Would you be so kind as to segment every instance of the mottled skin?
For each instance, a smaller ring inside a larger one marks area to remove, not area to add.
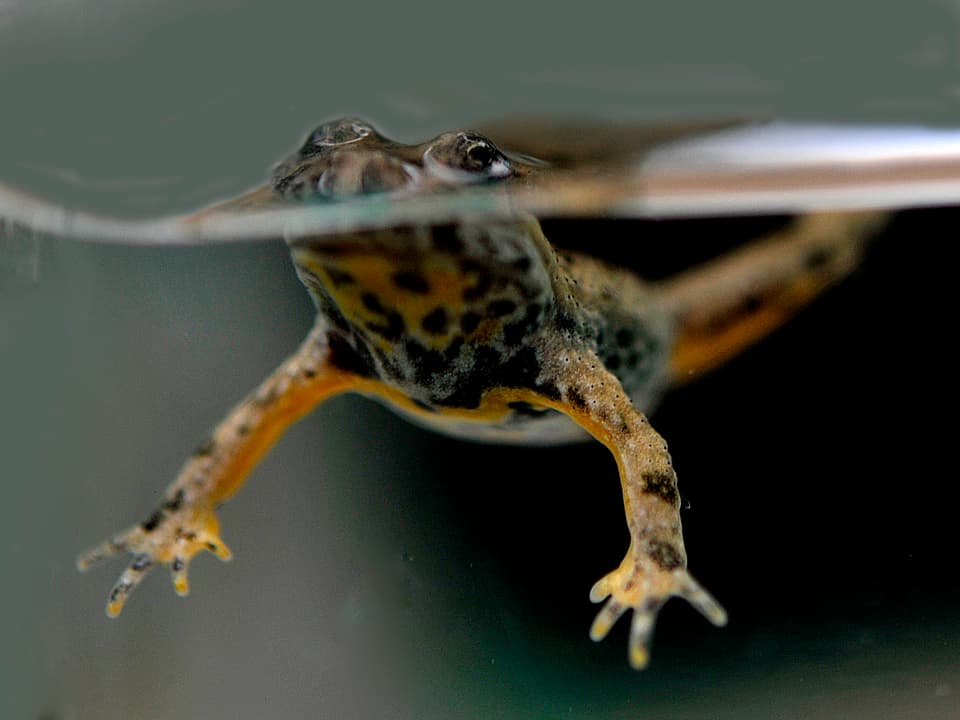
[[[629,654],[631,666],[644,667],[656,612],[671,595],[685,598],[717,626],[726,623],[725,610],[689,575],[680,521],[677,480],[666,445],[643,414],[666,388],[712,366],[770,330],[857,264],[864,238],[877,222],[870,216],[811,215],[784,232],[659,286],[583,255],[558,255],[534,218],[519,214],[516,220],[398,228],[328,237],[287,237],[297,272],[318,306],[317,322],[301,348],[228,415],[179,473],[159,508],[146,520],[80,557],[80,568],[124,550],[134,558],[110,594],[108,614],[117,616],[130,592],[156,563],[170,566],[177,593],[187,593],[187,564],[202,549],[228,560],[230,553],[221,539],[215,509],[235,493],[253,467],[290,424],[335,393],[357,392],[376,398],[421,423],[448,434],[496,442],[557,443],[592,435],[611,450],[618,464],[631,543],[622,564],[595,584],[590,599],[604,603],[591,628],[591,638],[602,639],[622,613],[633,609]],[[372,192],[411,193],[440,192],[470,182],[522,181],[537,166],[528,159],[509,156],[476,133],[449,133],[421,146],[391,143],[361,121],[345,120],[320,126],[297,153],[276,168],[269,193],[271,201],[333,200]]]

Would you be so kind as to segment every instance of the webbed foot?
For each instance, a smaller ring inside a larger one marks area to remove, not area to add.
[[[220,537],[218,520],[212,508],[185,500],[181,490],[175,496],[167,501],[145,521],[83,553],[76,559],[79,571],[85,571],[95,564],[123,552],[133,555],[132,560],[110,592],[106,609],[108,617],[116,617],[120,613],[128,597],[153,567],[159,564],[169,566],[175,590],[181,597],[189,592],[187,573],[190,561],[199,551],[209,551],[225,562],[233,556]]]
[[[649,661],[649,647],[657,613],[664,603],[672,596],[684,598],[716,626],[724,626],[727,621],[726,612],[719,604],[683,567],[667,570],[649,567],[641,561],[635,561],[629,554],[621,566],[595,583],[590,593],[591,602],[598,603],[607,599],[591,626],[590,635],[595,642],[603,639],[618,619],[628,610],[633,610],[629,642],[629,663],[635,669],[645,668]]]

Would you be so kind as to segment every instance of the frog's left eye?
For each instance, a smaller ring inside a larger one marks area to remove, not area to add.
[[[300,155],[305,158],[313,156],[328,148],[341,146],[358,142],[376,133],[375,129],[367,123],[356,118],[345,118],[322,124],[311,133],[300,150]]]
[[[509,160],[495,144],[480,134],[471,132],[443,134],[427,148],[423,155],[424,166],[434,175],[447,182],[474,182],[480,180],[503,178],[513,174],[513,169]]]

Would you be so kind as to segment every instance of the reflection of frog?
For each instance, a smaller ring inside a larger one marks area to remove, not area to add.
[[[866,236],[878,224],[875,215],[810,214],[770,237],[668,281],[652,284],[583,254],[556,253],[532,216],[519,214],[512,219],[483,220],[287,238],[297,271],[318,306],[317,323],[299,350],[232,411],[188,461],[150,518],[80,557],[81,569],[124,550],[134,558],[111,592],[107,613],[118,615],[130,592],[156,563],[170,566],[177,593],[186,594],[190,558],[205,548],[225,560],[231,555],[221,539],[215,508],[232,496],[258,461],[290,424],[332,395],[354,391],[379,399],[419,422],[443,432],[480,440],[533,444],[564,442],[592,435],[612,451],[619,467],[631,544],[621,565],[594,585],[590,598],[606,602],[593,623],[590,636],[600,640],[624,611],[633,610],[629,658],[633,667],[644,667],[656,613],[669,596],[683,596],[717,626],[726,623],[724,609],[687,573],[676,477],[665,443],[644,416],[665,389],[713,366],[768,332],[857,264]],[[241,202],[344,198],[371,193],[417,194],[480,181],[495,182],[536,175],[533,159],[506,154],[476,133],[449,133],[421,146],[390,142],[360,120],[345,120],[318,127],[299,151],[276,169],[271,187]]]

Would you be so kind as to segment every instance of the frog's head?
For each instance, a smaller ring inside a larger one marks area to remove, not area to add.
[[[528,166],[522,159],[509,157],[487,138],[478,133],[470,131],[445,133],[430,141],[416,145],[407,145],[385,138],[366,122],[355,118],[345,118],[321,125],[312,132],[298,150],[275,168],[272,179],[273,192],[289,200],[336,199],[379,193],[410,193],[501,180],[525,174]]]

